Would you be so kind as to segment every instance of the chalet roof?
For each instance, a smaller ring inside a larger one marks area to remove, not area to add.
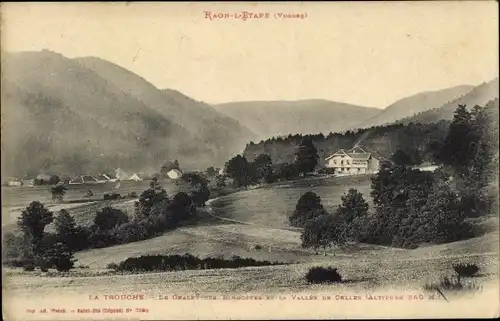
[[[336,156],[346,156],[354,160],[361,161],[365,161],[376,155],[372,155],[372,153],[367,152],[359,146],[356,146],[346,152],[343,148],[333,154],[329,156],[325,159],[327,161],[332,158]]]
[[[346,154],[354,160],[368,160],[372,154],[364,152],[366,153],[348,153]]]

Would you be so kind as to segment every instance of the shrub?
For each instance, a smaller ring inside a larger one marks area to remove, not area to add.
[[[255,245],[254,248],[256,250],[262,250],[262,246],[260,245]]]
[[[44,259],[48,265],[54,265],[58,271],[64,271],[62,272],[68,271],[74,267],[74,263],[75,261],[73,257],[73,252],[69,249],[67,245],[59,242],[46,252],[44,256]]]
[[[304,227],[307,222],[319,216],[327,213],[321,203],[321,198],[313,192],[307,192],[301,196],[298,201],[294,213],[289,217],[290,225],[298,227]]]
[[[126,243],[135,242],[144,239],[143,236],[144,237],[141,232],[141,227],[139,223],[134,223],[131,222],[120,225],[115,231],[116,240],[120,243]]]
[[[425,284],[423,287],[424,290],[429,291],[447,291],[451,292],[466,291],[476,291],[482,288],[472,283],[470,284],[463,284],[459,278],[443,277],[438,284],[434,284],[436,283]]]
[[[137,193],[133,191],[134,192],[129,193],[128,196],[130,198],[137,198],[138,197]]]
[[[107,267],[119,271],[165,271],[186,270],[209,269],[232,268],[236,268],[248,266],[262,266],[284,264],[279,262],[257,261],[251,258],[242,258],[238,256],[234,256],[229,261],[221,258],[210,258],[200,259],[190,254],[187,253],[181,256],[179,255],[174,255],[164,256],[160,255],[150,256],[145,256],[129,258],[118,264],[111,264]]]
[[[309,269],[309,270],[305,277],[308,283],[313,283],[317,284],[324,283],[337,283],[342,282],[342,276],[338,273],[336,268],[328,267],[329,268],[318,267],[314,267]]]
[[[33,271],[35,270],[35,266],[34,262],[33,262],[29,261],[31,262],[26,262],[23,267],[23,270],[26,271]]]
[[[480,268],[475,264],[470,264],[458,263],[460,264],[453,265],[453,268],[460,278],[461,277],[471,277],[473,276],[478,272]]]
[[[121,195],[118,193],[113,193],[109,194],[105,193],[103,197],[104,200],[117,200],[121,198]]]
[[[94,223],[99,230],[105,231],[109,231],[115,227],[128,222],[128,216],[121,210],[106,206],[102,210],[98,211],[94,219]]]
[[[15,258],[19,257],[20,253],[22,253],[25,245],[24,242],[23,237],[19,235],[15,235],[15,234],[11,232],[7,232],[4,236],[3,241],[3,246],[4,251],[2,251],[2,255],[3,259],[11,258]]]

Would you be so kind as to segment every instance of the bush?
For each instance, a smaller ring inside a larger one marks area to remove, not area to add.
[[[121,198],[121,195],[118,193],[113,193],[109,194],[105,193],[103,197],[104,200],[117,200]]]
[[[118,209],[113,208],[109,206],[105,206],[102,210],[98,211],[94,219],[94,223],[98,229],[104,231],[108,231],[118,226],[128,222],[129,218],[124,212]]]
[[[29,261],[31,262],[26,262],[23,267],[23,270],[26,271],[33,271],[35,270],[35,266],[34,262],[33,262]]]
[[[107,267],[119,271],[167,271],[186,270],[209,269],[232,268],[236,268],[250,266],[263,266],[285,264],[280,262],[258,261],[251,258],[243,258],[236,256],[229,260],[227,260],[220,258],[210,258],[200,259],[190,254],[187,253],[181,256],[179,255],[174,255],[164,256],[160,255],[152,256],[145,256],[129,258],[118,264],[111,264]]]
[[[131,198],[138,198],[138,194],[136,192],[132,192],[128,194],[128,197]]]
[[[301,196],[298,201],[295,210],[289,219],[291,225],[297,227],[304,227],[307,222],[321,215],[328,214],[321,203],[321,198],[313,192],[307,192]]]
[[[106,231],[96,230],[94,230],[90,232],[89,238],[88,240],[90,247],[95,248],[102,248],[112,246],[118,244],[118,242],[115,235]]]
[[[139,241],[144,239],[146,237],[145,236],[142,232],[142,231],[140,223],[134,223],[131,222],[120,225],[115,231],[116,240],[121,244]]]
[[[45,265],[49,266],[51,265],[55,266],[58,271],[64,272],[68,271],[74,267],[74,263],[75,261],[73,257],[73,253],[68,247],[68,246],[62,243],[56,243],[54,247],[48,250],[45,254],[43,259],[45,260],[44,267]]]
[[[459,278],[443,277],[438,284],[431,283],[423,285],[423,289],[427,291],[447,291],[451,292],[466,291],[476,291],[482,288],[474,284],[463,284]]]
[[[336,268],[328,267],[329,268],[318,267],[314,267],[309,269],[309,270],[305,277],[308,283],[320,284],[321,283],[337,283],[342,282],[342,276],[338,273]]]
[[[460,264],[453,265],[453,268],[460,278],[461,277],[471,277],[473,276],[478,272],[480,268],[475,264],[470,264],[458,263]]]
[[[3,259],[12,258],[18,258],[20,254],[21,253],[22,253],[25,246],[23,238],[21,235],[15,235],[15,234],[11,232],[7,232],[4,236],[3,241],[3,246],[2,257]]]

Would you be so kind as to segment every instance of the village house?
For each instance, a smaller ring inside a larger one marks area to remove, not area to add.
[[[15,187],[19,187],[23,186],[23,182],[21,179],[13,177],[6,177],[5,179],[4,177],[3,184],[4,186]]]
[[[135,181],[141,181],[144,179],[140,176],[143,176],[136,173],[135,173],[130,177],[129,176],[128,180]]]
[[[376,173],[379,169],[380,160],[371,153],[367,152],[357,145],[353,148],[346,151],[342,149],[338,151],[326,158],[326,167],[335,173],[352,175],[359,174],[367,174]]]
[[[183,174],[183,172],[181,170],[177,169],[173,169],[168,172],[167,171],[167,176],[171,179],[179,179]]]

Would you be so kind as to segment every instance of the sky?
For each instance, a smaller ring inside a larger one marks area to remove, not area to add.
[[[461,1],[435,2],[422,2],[249,3],[2,3],[2,50],[17,51],[49,49],[70,58],[95,56],[108,60],[134,72],[158,87],[176,89],[195,99],[214,104],[233,101],[268,100],[326,99],[372,107],[384,108],[398,99],[427,90],[437,90],[464,84],[475,85],[498,77],[498,5],[496,1]],[[244,12],[269,13],[269,18],[251,19],[208,19],[205,12],[235,14]],[[275,18],[278,13],[301,14],[304,18]]]

